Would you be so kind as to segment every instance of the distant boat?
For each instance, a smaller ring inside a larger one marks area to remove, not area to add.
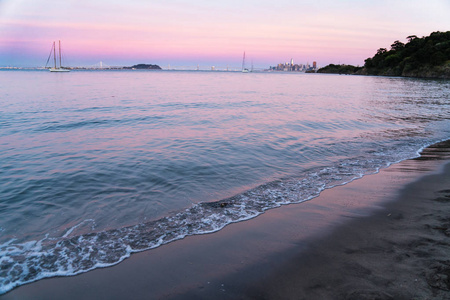
[[[242,73],[247,73],[250,71],[246,68],[245,67],[245,50],[243,56],[242,69]]]
[[[58,58],[59,59],[57,59],[56,50],[56,44],[54,41],[46,64],[46,67],[53,54],[54,66],[55,67],[49,69],[50,72],[70,72],[70,70],[66,68],[62,67],[61,60],[61,43],[59,40]],[[59,67],[57,64],[57,60],[60,62],[59,63]]]

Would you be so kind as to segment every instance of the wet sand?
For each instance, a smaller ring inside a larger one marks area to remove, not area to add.
[[[45,279],[19,287],[0,297],[2,299],[450,299],[450,141],[427,148],[421,158],[402,162],[351,183],[324,191],[319,197],[307,202],[271,210],[252,220],[230,225],[217,233],[190,237],[138,254],[111,268],[99,269],[76,276]]]

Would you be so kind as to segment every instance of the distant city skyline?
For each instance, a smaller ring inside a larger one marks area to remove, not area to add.
[[[330,63],[363,65],[366,58],[373,56],[378,48],[388,48],[396,39],[405,42],[408,35],[426,36],[435,31],[446,31],[450,29],[448,14],[450,10],[450,1],[444,0],[392,0],[366,1],[348,0],[338,1],[326,0],[304,1],[280,0],[275,3],[267,0],[222,1],[176,0],[157,2],[104,0],[78,1],[23,0],[24,1],[0,0],[0,66],[44,66],[53,41],[61,40],[66,64],[70,66],[91,66],[101,62],[110,66],[128,66],[140,63],[157,64],[164,68],[168,66],[193,67],[197,66],[236,69],[241,65],[242,55],[246,51],[248,66],[252,61],[256,69],[268,68],[293,57],[294,61],[309,62],[316,61],[321,67]]]

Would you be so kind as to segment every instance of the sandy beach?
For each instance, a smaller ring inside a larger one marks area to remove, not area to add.
[[[345,185],[326,190],[318,197],[308,202],[273,209],[254,219],[230,225],[217,233],[190,237],[151,250],[136,254],[118,265],[74,276],[45,279],[19,287],[0,297],[2,299],[450,299],[450,142],[444,142],[425,149],[420,158],[404,161]]]

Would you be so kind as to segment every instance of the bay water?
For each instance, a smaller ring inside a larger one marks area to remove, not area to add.
[[[190,235],[215,232],[230,223],[243,221],[284,204],[297,203],[313,199],[324,189],[344,184],[397,162],[414,157],[426,146],[450,138],[450,81],[443,80],[272,72],[251,73],[186,71],[74,71],[62,74],[36,70],[0,71],[0,295],[22,284],[53,276],[69,276],[118,263],[134,252],[147,250]]]

